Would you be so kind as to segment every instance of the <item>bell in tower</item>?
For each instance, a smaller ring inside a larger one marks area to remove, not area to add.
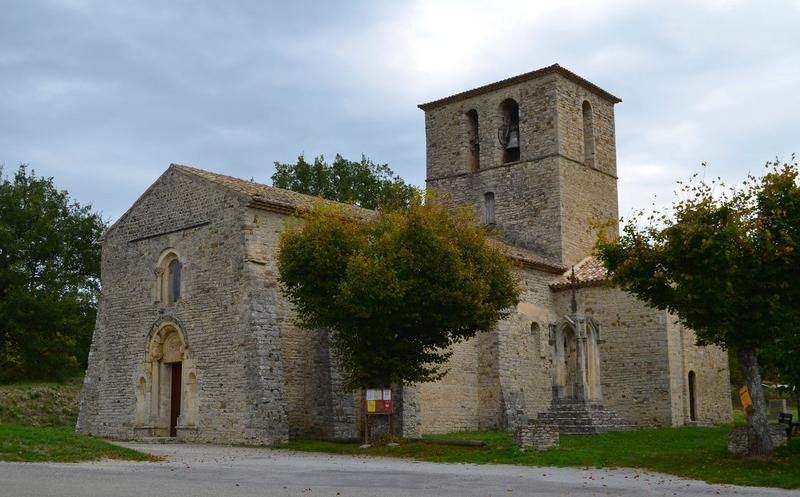
[[[512,99],[508,99],[501,104],[501,109],[503,116],[503,124],[500,129],[498,135],[500,143],[503,148],[503,163],[512,162],[520,160],[519,110],[519,105]]]

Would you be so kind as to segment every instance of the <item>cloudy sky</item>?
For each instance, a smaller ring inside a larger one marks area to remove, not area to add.
[[[760,169],[766,159],[800,153],[800,0],[648,2],[631,0],[587,1],[389,1],[385,2],[253,1],[178,1],[4,0],[0,12],[0,160],[7,172],[23,162],[50,177],[82,203],[91,203],[110,220],[116,219],[172,161],[269,183],[274,161],[290,161],[299,154],[332,156],[337,152],[354,159],[364,153],[377,162],[387,162],[408,182],[424,185],[424,122],[417,104],[557,62],[623,99],[617,107],[617,138],[621,212],[671,199],[675,180],[688,177],[704,161],[710,163],[710,173],[731,181]]]

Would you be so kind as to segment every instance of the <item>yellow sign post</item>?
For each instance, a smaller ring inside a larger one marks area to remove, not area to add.
[[[739,393],[741,404],[744,410],[747,412],[752,405],[752,400],[748,390],[747,386],[743,386],[743,387],[739,389]]]

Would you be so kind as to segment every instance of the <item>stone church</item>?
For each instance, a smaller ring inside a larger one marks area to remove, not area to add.
[[[524,290],[517,308],[491,332],[455,346],[447,375],[439,382],[393,388],[396,424],[407,437],[454,431],[512,429],[532,419],[553,419],[564,433],[594,433],[627,428],[727,422],[732,418],[726,353],[717,347],[697,347],[694,334],[672,317],[609,285],[603,268],[591,255],[596,236],[593,225],[618,218],[614,107],[620,99],[556,64],[548,67],[420,105],[425,114],[428,187],[449,193],[457,203],[473,205],[480,221],[496,228],[498,246],[515,262]],[[277,284],[276,254],[279,235],[289,217],[316,198],[186,166],[171,165],[104,235],[102,242],[102,294],[82,395],[77,429],[83,433],[119,439],[174,437],[183,442],[270,443],[298,437],[352,438],[358,436],[362,418],[360,396],[342,390],[339,372],[323,333],[295,327],[292,310]],[[346,212],[366,221],[377,213],[349,205]]]

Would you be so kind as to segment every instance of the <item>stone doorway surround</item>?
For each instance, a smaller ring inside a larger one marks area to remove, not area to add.
[[[136,382],[136,407],[135,432],[137,438],[164,437],[176,437],[180,440],[182,432],[197,430],[197,411],[198,407],[196,371],[193,364],[185,333],[176,319],[166,317],[160,319],[153,325],[146,341],[145,360],[141,368],[141,373]]]

